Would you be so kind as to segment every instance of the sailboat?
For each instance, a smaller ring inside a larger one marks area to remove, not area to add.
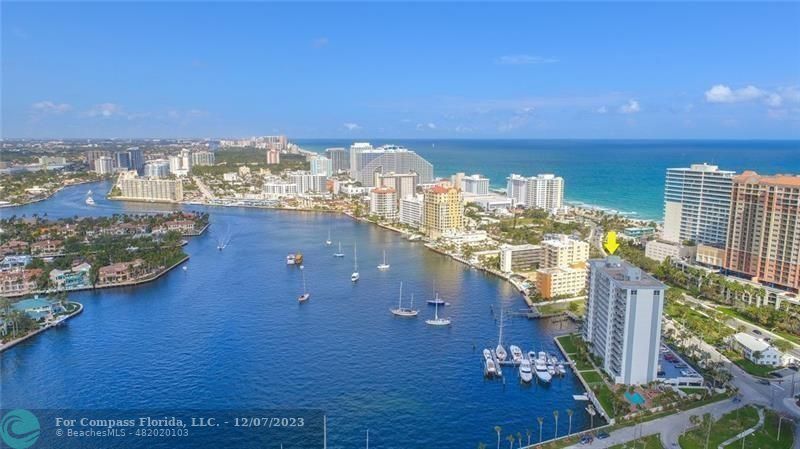
[[[342,253],[341,242],[340,240],[338,243],[338,252],[334,253],[333,256],[335,257],[342,258],[344,257],[344,253]]]
[[[85,204],[92,206],[93,206],[96,204],[92,196],[92,192],[93,191],[89,190],[86,195]]]
[[[310,293],[307,292],[306,285],[304,271],[301,266],[302,281],[303,287],[303,294],[298,297],[298,302],[302,303],[307,301],[310,297]]]
[[[438,292],[436,289],[435,281],[434,283],[433,289],[434,291],[434,299],[431,299],[427,300],[427,304],[432,305],[442,305],[442,306],[446,305],[445,301],[439,298]]]
[[[354,243],[354,270],[352,274],[351,275],[351,280],[352,282],[356,282],[359,280],[360,276],[358,271],[357,258],[357,247]]]
[[[438,309],[439,305],[437,304],[436,303],[435,311],[435,315],[434,319],[430,319],[426,320],[426,324],[434,326],[447,326],[451,324],[450,320],[446,318],[440,318],[438,315]]]
[[[397,316],[406,317],[416,317],[419,311],[413,309],[413,292],[411,299],[411,304],[409,308],[402,307],[402,281],[400,284],[400,291],[398,304],[397,308],[390,309],[391,313]]]
[[[325,242],[326,246],[330,246],[332,243],[331,236],[331,232],[329,228],[328,232],[328,236],[326,241]]]
[[[498,360],[501,362],[505,361],[507,357],[507,353],[505,349],[502,345],[503,327],[504,324],[503,309],[501,308],[500,320],[499,335],[498,343],[495,349],[495,354]]]
[[[386,257],[386,252],[384,249],[383,254],[383,263],[379,264],[377,267],[379,270],[384,271],[389,270],[390,266],[387,262]]]

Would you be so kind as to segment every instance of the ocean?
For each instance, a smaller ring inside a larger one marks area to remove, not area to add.
[[[375,146],[391,143],[402,145],[415,151],[433,164],[436,176],[446,177],[458,172],[479,173],[490,178],[492,188],[505,188],[506,178],[511,172],[528,176],[543,173],[554,173],[565,178],[565,201],[602,207],[630,214],[634,218],[661,221],[663,216],[663,191],[666,168],[687,167],[693,163],[707,163],[717,165],[722,169],[735,171],[752,170],[765,174],[786,173],[800,173],[800,141],[632,140],[468,140],[446,139],[434,140],[378,139],[358,139],[298,139],[293,141],[305,149],[320,152],[329,147],[349,147],[353,141],[369,141]]]

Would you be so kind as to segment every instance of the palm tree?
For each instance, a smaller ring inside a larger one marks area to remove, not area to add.
[[[555,421],[555,438],[558,438],[558,420],[559,414],[558,410],[554,410],[553,413],[553,414]]]
[[[569,408],[565,410],[568,416],[569,420],[568,435],[571,435],[571,425],[573,413],[574,413],[572,409]]]
[[[532,433],[530,429],[526,429],[527,441],[527,445],[530,446],[531,442],[530,443]]]
[[[541,444],[542,440],[542,427],[544,419],[543,417],[537,417],[537,419],[539,426],[539,441]]]
[[[506,438],[507,441],[509,441],[509,449],[513,449],[513,445],[515,440],[515,437],[512,435],[514,434],[509,434]]]
[[[487,447],[485,443],[481,442],[479,442],[478,447],[478,449],[487,449]]]
[[[522,443],[522,436],[520,432],[517,432],[517,441],[520,448],[521,449]]]
[[[500,445],[500,435],[502,428],[499,426],[495,426],[494,429],[497,435],[497,449],[499,449]]]

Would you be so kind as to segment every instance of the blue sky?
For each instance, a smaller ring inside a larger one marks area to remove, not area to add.
[[[800,138],[800,3],[379,3],[14,3],[2,2],[2,132],[4,137],[227,137],[282,133],[291,137],[630,138]]]

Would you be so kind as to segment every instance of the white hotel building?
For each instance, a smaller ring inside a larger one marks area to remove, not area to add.
[[[521,204],[527,208],[535,208],[553,211],[560,209],[563,205],[564,181],[562,177],[558,177],[552,174],[541,174],[531,177],[525,177],[515,174],[511,174],[507,179],[507,196],[512,199],[515,205]]]
[[[681,243],[687,241],[706,244],[726,244],[733,178],[736,172],[720,170],[716,165],[694,164],[687,168],[671,168],[667,170],[665,187],[664,226],[662,238],[667,241]]]
[[[661,322],[663,311],[665,286],[647,273],[615,256],[610,256],[604,259],[589,260],[588,299],[583,336],[593,353],[602,359],[602,367],[616,383],[630,385],[646,384],[657,379],[661,334]]]

